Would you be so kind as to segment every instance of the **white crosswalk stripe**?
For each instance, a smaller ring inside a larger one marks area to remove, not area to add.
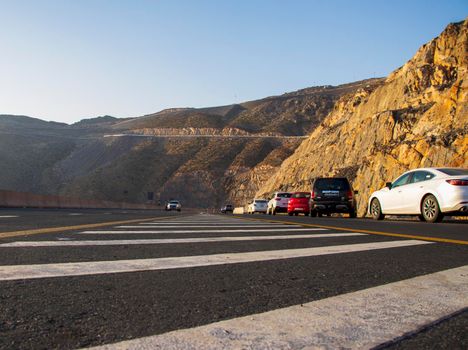
[[[190,230],[93,230],[80,232],[77,234],[146,234],[169,233],[230,233],[253,232],[284,232],[313,231],[326,231],[326,229],[316,228],[276,228],[274,229],[224,229],[196,230],[198,231]]]
[[[229,237],[215,237],[193,238],[161,239],[144,239],[122,240],[91,240],[69,241],[22,241],[0,244],[0,247],[53,247],[76,246],[86,246],[125,245],[165,244],[190,243],[199,243],[239,241],[251,241],[274,240],[306,239],[340,237],[349,237],[362,236],[365,234],[355,233],[326,233],[328,234],[288,235],[266,236],[251,236]]]
[[[429,244],[433,243],[415,240],[397,241],[329,246],[309,248],[241,253],[221,254],[165,258],[86,262],[30,265],[0,266],[0,281],[7,280],[29,279],[74,276],[118,273],[144,271],[149,271],[186,268],[231,264],[256,262],[273,260],[336,254],[402,247]]]
[[[132,225],[116,226],[116,228],[137,228],[141,229],[142,228],[146,229],[151,228],[219,228],[254,228],[281,227],[285,227],[285,225],[280,226],[278,225],[272,226],[274,225],[223,225],[219,224],[221,225],[148,225],[144,226],[138,225]]]
[[[404,334],[418,329],[468,306],[468,265],[411,279],[320,300],[308,303],[244,317],[236,318],[190,329],[179,330],[159,335],[91,348],[97,350],[177,349],[293,349],[292,344],[300,344],[300,349],[369,349],[399,337]]]

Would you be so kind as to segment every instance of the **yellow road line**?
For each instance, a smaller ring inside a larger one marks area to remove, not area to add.
[[[165,219],[172,218],[177,218],[173,216],[166,216],[164,217],[158,217],[128,220],[107,222],[90,224],[86,224],[70,226],[58,227],[53,227],[37,229],[5,232],[0,233],[0,238],[7,238],[12,237],[33,235],[38,234],[59,232],[63,231],[78,230],[92,228],[108,226],[126,224],[140,222],[144,222],[148,221]]]
[[[413,239],[443,243],[451,243],[455,244],[468,245],[468,241],[450,239],[446,238],[431,237],[425,236],[406,234],[395,233],[367,230],[355,229],[342,227],[330,226],[314,224],[310,224],[298,222],[284,221],[267,219],[255,218],[248,218],[232,216],[238,219],[243,219],[260,221],[267,222],[278,223],[278,222],[289,225],[298,225],[306,227],[313,227],[329,229],[338,230],[342,230],[352,232],[363,233],[377,235],[396,237],[403,238]]]

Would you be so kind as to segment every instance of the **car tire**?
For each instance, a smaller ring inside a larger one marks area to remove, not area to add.
[[[293,216],[293,212],[288,212],[288,216]]]
[[[386,217],[385,216],[382,212],[380,203],[378,199],[376,198],[374,198],[371,202],[370,211],[372,216],[374,220],[382,220]]]
[[[316,217],[317,216],[317,212],[315,210],[311,210],[313,211],[310,211],[310,216],[312,217]]]
[[[309,212],[304,212],[304,215],[307,216],[309,215]]]
[[[441,213],[439,205],[437,199],[432,195],[428,195],[423,198],[423,200],[421,206],[421,214],[426,222],[433,223],[442,221],[443,217],[443,214]]]
[[[318,218],[319,217],[322,217],[323,215],[323,214],[319,212],[320,213],[317,213]]]
[[[349,215],[350,218],[356,218],[357,216],[356,210],[355,212],[354,210],[350,212]]]
[[[277,211],[276,208],[273,208],[272,215],[276,215]]]

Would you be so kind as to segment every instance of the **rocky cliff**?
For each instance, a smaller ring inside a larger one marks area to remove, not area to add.
[[[359,191],[358,202],[360,216],[365,214],[367,201],[371,192],[382,187],[386,181],[392,181],[399,174],[409,169],[420,167],[445,166],[468,167],[468,19],[462,22],[451,24],[436,38],[421,47],[410,61],[392,73],[383,81],[369,84],[355,92],[341,97],[327,117],[282,165],[280,169],[259,189],[256,196],[261,196],[278,189],[285,190],[309,190],[311,179],[320,176],[346,176],[352,180],[355,189]]]
[[[368,84],[371,80],[336,86],[324,86],[309,88],[263,99],[225,106],[206,108],[173,108],[149,115],[124,120],[106,116],[81,121],[72,125],[49,123],[28,117],[0,116],[0,163],[7,167],[0,174],[0,188],[21,191],[119,201],[145,202],[147,192],[154,192],[156,199],[166,200],[172,198],[180,199],[185,206],[218,207],[228,200],[239,206],[249,199],[300,143],[300,138],[314,130],[329,112],[340,97]],[[107,135],[125,135],[116,137]]]

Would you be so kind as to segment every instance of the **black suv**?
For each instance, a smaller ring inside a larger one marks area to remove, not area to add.
[[[355,195],[359,192],[353,191],[352,187],[347,178],[338,177],[334,178],[317,178],[313,183],[310,202],[310,214],[312,217],[321,216],[324,214],[330,215],[332,213],[348,213],[351,218],[355,218],[357,214],[356,202]]]

